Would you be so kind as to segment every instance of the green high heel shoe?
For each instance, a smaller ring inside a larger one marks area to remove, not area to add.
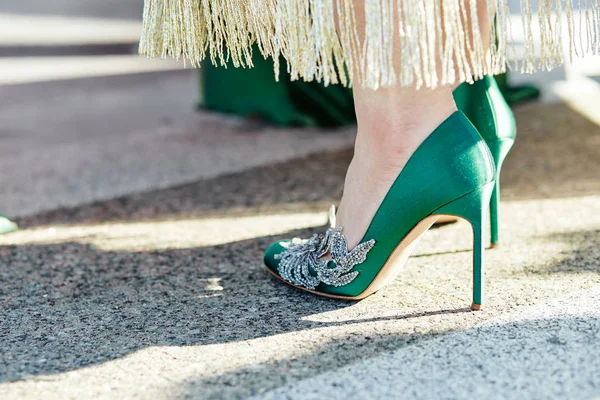
[[[394,279],[422,235],[443,215],[452,215],[466,219],[471,223],[474,235],[473,278],[473,310],[481,309],[483,302],[483,286],[484,276],[482,227],[494,185],[495,167],[484,141],[462,112],[457,111],[439,126],[417,149],[396,179],[379,208],[359,245],[349,251],[341,227],[331,227],[325,233],[306,240],[295,239],[276,242],[269,247],[265,254],[265,263],[269,271],[277,277],[298,288],[329,297],[351,300],[357,300],[367,297]]]
[[[17,224],[2,215],[0,215],[0,235],[15,232],[18,228]]]
[[[490,212],[491,248],[496,247],[499,242],[499,213],[500,191],[500,175],[503,162],[513,145],[516,135],[516,122],[512,111],[503,96],[494,78],[486,75],[482,80],[477,81],[471,85],[465,83],[459,86],[454,92],[454,96],[458,109],[463,111],[479,132],[487,144],[495,162],[496,170],[495,185],[490,204]]]

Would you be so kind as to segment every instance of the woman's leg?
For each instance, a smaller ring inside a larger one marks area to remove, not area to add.
[[[389,189],[408,160],[417,148],[435,128],[456,110],[450,88],[439,88],[435,90],[418,90],[395,87],[394,88],[374,90],[354,88],[355,103],[358,126],[354,155],[346,176],[343,195],[337,214],[337,226],[343,226],[349,248],[356,246],[362,239],[371,221]]]
[[[398,86],[376,90],[364,89],[356,85],[354,89],[355,104],[358,127],[354,155],[346,176],[343,196],[337,214],[337,226],[343,226],[349,248],[356,246],[361,240],[384,197],[409,158],[431,132],[456,110],[451,87],[440,87],[434,90],[403,88]],[[487,11],[480,7],[479,17],[484,39],[488,34]],[[401,51],[398,40],[395,40],[395,65],[401,65],[400,60]],[[364,31],[364,19],[358,14],[358,32]],[[364,9],[364,0],[357,0],[355,6],[356,11]]]

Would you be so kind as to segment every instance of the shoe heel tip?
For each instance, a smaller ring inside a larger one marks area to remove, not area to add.
[[[500,247],[500,244],[498,243],[491,243],[489,248],[492,249],[494,249]]]
[[[476,311],[481,311],[483,309],[483,305],[479,304],[477,304],[473,303],[471,306],[471,310]]]

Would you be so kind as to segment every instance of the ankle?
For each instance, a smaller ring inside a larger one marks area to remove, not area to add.
[[[408,160],[414,152],[413,146],[399,146],[386,148],[378,147],[377,150],[372,149],[358,148],[362,146],[356,147],[348,172],[352,175],[356,175],[359,169],[361,176],[369,177],[368,182],[364,182],[366,192],[372,189],[368,186],[376,186],[378,181],[385,180],[392,176],[395,177],[401,171]]]
[[[456,111],[456,107],[453,101],[451,104],[444,104],[426,112],[420,112],[415,115],[389,118],[374,119],[367,122],[360,123],[355,144],[355,156],[364,162],[368,160],[372,163],[379,163],[383,166],[389,165],[394,166],[403,165],[421,144],[437,127]]]
[[[357,245],[363,237],[380,205],[392,185],[412,155],[429,135],[457,109],[450,90],[441,89],[434,91],[417,91],[405,89],[389,89],[372,92],[363,92],[361,96],[357,97],[356,106],[358,126],[354,157],[347,173],[342,200],[337,215],[337,226],[342,226],[350,249]]]

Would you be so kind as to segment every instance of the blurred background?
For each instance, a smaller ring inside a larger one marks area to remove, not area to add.
[[[15,217],[151,189],[170,186],[312,153],[326,147],[333,150],[350,145],[352,129],[322,135],[316,130],[275,130],[269,123],[230,118],[195,109],[203,96],[199,73],[171,60],[147,59],[136,55],[143,5],[143,0],[115,0],[99,2],[90,0],[30,1],[4,0],[0,6],[0,186],[0,212]],[[570,66],[530,76],[516,73],[509,76],[511,84],[532,83],[541,90],[541,101],[547,103],[566,101],[598,122],[595,108],[591,111],[588,103],[579,101],[583,94],[599,92],[600,64],[596,58],[589,58]],[[229,84],[224,96],[241,101],[261,92],[258,85],[250,87],[240,94]],[[217,94],[220,81],[213,79],[210,94]],[[262,69],[264,78],[269,79],[271,72],[268,67]]]

